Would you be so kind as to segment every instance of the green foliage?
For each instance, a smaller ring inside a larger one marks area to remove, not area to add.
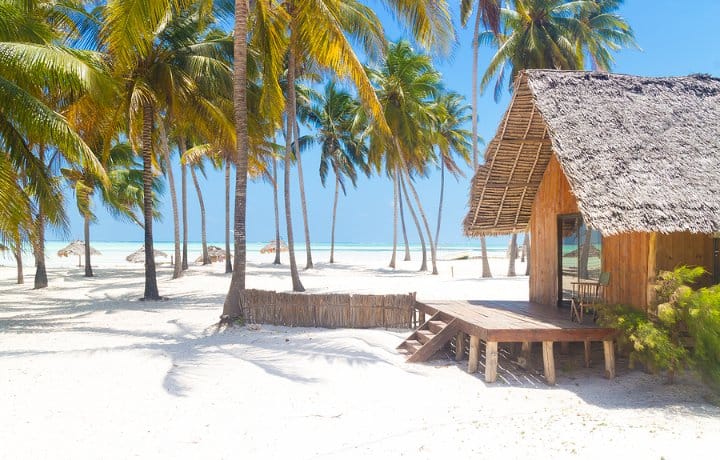
[[[689,287],[705,274],[704,268],[681,266],[672,271],[660,273],[656,287],[657,302],[645,312],[625,306],[607,306],[599,310],[599,324],[619,330],[617,341],[622,350],[629,352],[631,363],[640,362],[652,371],[666,370],[671,374],[689,368],[696,370],[715,391],[720,391],[720,285],[695,290]]]

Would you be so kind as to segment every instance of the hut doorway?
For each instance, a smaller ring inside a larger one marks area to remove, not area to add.
[[[559,215],[557,224],[558,232],[558,306],[569,307],[573,292],[573,283],[580,281],[598,281],[602,270],[602,238],[599,232],[586,226],[580,214],[570,214],[568,215]]]

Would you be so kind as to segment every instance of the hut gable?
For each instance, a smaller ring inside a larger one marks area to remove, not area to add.
[[[638,231],[711,233],[720,231],[720,80],[705,76],[658,78],[571,71],[530,70],[522,73],[518,79],[513,99],[496,135],[488,146],[484,165],[479,168],[473,180],[469,213],[465,221],[465,232],[469,235],[495,234],[524,231],[527,227],[534,197],[550,158],[556,155],[586,221],[605,235]]]

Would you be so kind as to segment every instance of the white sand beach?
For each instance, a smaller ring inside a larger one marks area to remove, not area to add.
[[[27,266],[27,285],[14,285],[15,267],[0,267],[0,458],[341,458],[605,458],[613,456],[640,458],[716,458],[717,435],[720,431],[720,409],[704,401],[705,388],[688,375],[670,386],[660,377],[626,369],[626,361],[619,360],[616,380],[602,379],[602,362],[589,369],[561,363],[556,387],[548,387],[532,372],[514,379],[510,364],[495,384],[485,384],[481,374],[467,375],[465,362],[441,359],[422,364],[407,364],[394,348],[409,331],[291,328],[255,324],[219,333],[212,326],[218,319],[229,280],[221,264],[191,267],[182,279],[172,280],[168,264],[160,265],[159,287],[167,302],[138,302],[143,286],[142,264],[102,263],[99,257],[94,279],[86,279],[73,261],[51,264],[49,289],[32,291],[32,266]],[[388,254],[379,251],[361,258],[339,254],[336,267],[320,262],[314,270],[300,273],[309,292],[417,293],[418,298],[527,299],[527,277],[480,279],[478,260],[441,261],[439,276],[417,273],[417,255],[394,271],[386,268]],[[287,266],[271,266],[272,256],[262,258],[252,253],[247,287],[282,290],[290,288]],[[493,259],[494,274],[506,272],[505,259]]]

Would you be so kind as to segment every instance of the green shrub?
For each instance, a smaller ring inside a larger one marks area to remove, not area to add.
[[[720,285],[694,290],[689,286],[706,273],[702,267],[688,267],[682,266],[672,271],[660,273],[656,287],[657,302],[644,311],[625,306],[605,306],[598,311],[598,320],[601,325],[617,329],[619,333],[617,339],[619,348],[629,354],[631,367],[639,361],[651,371],[667,371],[670,378],[677,372],[687,368],[695,369],[713,389],[720,392]]]

